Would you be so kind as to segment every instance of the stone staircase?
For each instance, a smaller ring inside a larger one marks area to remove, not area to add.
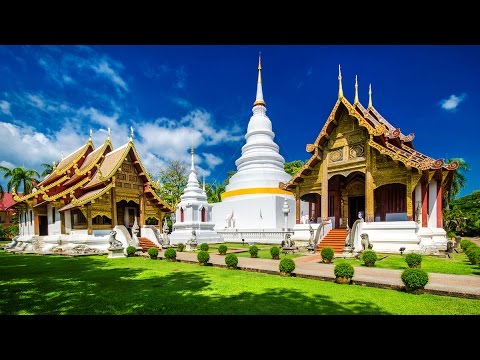
[[[161,248],[158,247],[158,246],[148,239],[143,237],[138,237],[139,243],[140,248],[141,246],[142,252],[147,252],[149,248],[154,247],[155,247],[160,250]]]
[[[346,229],[331,229],[328,233],[321,241],[316,249],[320,252],[324,248],[329,247],[333,249],[335,254],[341,254],[345,246],[346,237],[348,233]]]

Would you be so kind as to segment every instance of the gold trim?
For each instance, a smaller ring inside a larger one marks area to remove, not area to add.
[[[87,177],[88,178],[85,178],[76,184],[72,187],[70,187],[63,191],[52,196],[48,196],[46,193],[43,197],[43,199],[46,201],[52,201],[57,199],[63,196],[68,194],[77,189],[89,181],[91,180]]]
[[[286,191],[279,188],[248,188],[244,189],[241,189],[233,190],[226,192],[222,193],[221,196],[222,200],[228,197],[241,195],[254,194],[274,194],[287,195],[294,196],[292,192]]]
[[[90,137],[87,142],[83,147],[83,151],[79,152],[81,153],[69,163],[60,170],[58,170],[58,164],[57,167],[53,172],[57,175],[59,175],[63,174],[70,169],[73,165],[73,164],[78,162],[81,158],[85,156],[85,154],[91,144],[93,150],[95,150],[92,141]]]
[[[102,157],[104,154],[104,152],[107,147],[107,145],[110,145],[111,148],[114,148],[108,138],[99,150],[97,157],[93,160],[91,164],[86,167],[86,168],[82,170],[77,168],[75,171],[75,174],[78,175],[84,175],[94,167]]]

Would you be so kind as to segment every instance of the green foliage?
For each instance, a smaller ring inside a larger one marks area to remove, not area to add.
[[[229,183],[230,178],[237,173],[235,172],[237,171],[228,171],[227,173],[227,177],[224,181],[223,185],[226,187]]]
[[[137,250],[138,249],[134,246],[128,246],[126,250],[127,254],[128,257],[132,257],[136,255],[135,254]]]
[[[228,249],[228,247],[224,244],[222,244],[218,246],[218,250],[219,254],[224,255],[225,255]]]
[[[209,250],[209,246],[208,243],[202,243],[201,245],[200,243],[199,249],[202,251],[207,251]]]
[[[53,164],[47,163],[42,163],[41,166],[44,169],[40,175],[43,177],[45,177],[53,172]]]
[[[227,254],[225,258],[225,264],[226,264],[228,268],[236,268],[238,264],[238,257],[234,254]]]
[[[465,252],[471,264],[475,265],[477,262],[477,258],[479,258],[480,256],[480,247],[475,244],[476,245],[469,246],[467,250]]]
[[[10,239],[17,235],[18,235],[18,224],[6,225],[1,225],[0,223],[0,238]]]
[[[422,255],[414,253],[407,253],[405,257],[405,261],[407,264],[409,268],[411,268],[420,267],[422,262]]]
[[[334,273],[336,277],[341,277],[352,278],[354,274],[354,268],[350,263],[344,262],[342,262],[334,266]]]
[[[451,158],[446,161],[446,163],[458,162],[459,166],[454,171],[453,177],[448,200],[452,201],[451,200],[455,199],[458,194],[466,185],[466,179],[463,173],[465,171],[469,171],[470,167],[468,163],[462,158]]]
[[[253,245],[249,247],[249,251],[250,255],[252,258],[256,258],[258,256],[258,252],[259,250],[257,246],[255,245]]]
[[[305,161],[298,160],[294,160],[294,161],[284,163],[284,168],[285,172],[292,176],[294,175],[304,166],[305,162]]]
[[[200,264],[205,264],[209,261],[210,257],[209,253],[206,251],[203,250],[199,251],[197,255],[197,259]]]
[[[331,262],[334,257],[334,253],[333,249],[329,247],[326,247],[322,249],[321,252],[322,261],[327,263]]]
[[[183,193],[188,181],[187,173],[187,169],[185,165],[178,160],[167,161],[167,166],[160,169],[159,174],[160,185],[157,190],[158,195],[169,204],[174,207],[180,202],[180,197]]]
[[[150,258],[155,259],[158,257],[158,253],[159,253],[158,249],[156,247],[152,247],[148,249],[148,256],[149,254]]]
[[[226,191],[225,190],[225,185],[221,184],[220,185],[215,183],[211,184],[206,183],[208,184],[205,184],[205,189],[208,203],[216,203],[221,202],[221,194]]]
[[[293,260],[289,258],[283,258],[280,260],[279,267],[280,272],[289,274],[294,271],[295,267],[295,264]]]
[[[480,236],[480,190],[475,190],[470,194],[451,201],[449,205],[449,209],[444,209],[443,215],[446,229],[455,231],[458,234],[462,236]]]
[[[461,239],[460,246],[461,248],[465,253],[469,247],[473,245],[474,247],[475,243],[470,240],[464,239],[462,241]]]
[[[176,250],[173,248],[169,248],[165,250],[164,256],[167,260],[172,261],[176,261]]]
[[[0,165],[0,171],[4,172],[4,179],[10,179],[7,184],[7,191],[10,192],[14,188],[17,192],[21,192],[20,187],[23,186],[22,189],[24,194],[30,194],[34,186],[34,179],[40,177],[37,171],[24,168],[25,167],[18,167],[11,169]]]
[[[402,281],[406,287],[408,292],[413,291],[420,289],[423,289],[429,280],[428,273],[421,269],[414,268],[410,268],[403,271],[401,275]]]
[[[179,252],[183,252],[185,249],[186,245],[182,243],[178,243],[177,246],[177,251]]]
[[[362,254],[362,260],[364,261],[365,265],[370,266],[368,265],[372,266],[374,265],[378,258],[376,252],[373,250],[364,250]]]
[[[280,251],[279,247],[275,246],[273,246],[272,248],[271,246],[270,252],[272,259],[278,260],[280,257]]]

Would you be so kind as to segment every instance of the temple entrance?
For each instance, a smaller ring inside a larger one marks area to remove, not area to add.
[[[131,230],[134,223],[137,218],[137,223],[140,227],[139,218],[140,210],[138,204],[132,200],[129,201],[123,200],[117,203],[117,225],[124,225],[132,237],[132,232]],[[140,234],[137,235],[140,236]]]
[[[305,224],[306,223],[321,223],[321,196],[316,193],[309,193],[301,196],[301,217],[300,222]]]
[[[44,236],[48,235],[48,220],[46,214],[45,216],[41,215],[42,216],[38,216],[39,222],[39,234],[40,236]]]
[[[379,187],[374,191],[375,205],[375,221],[407,221],[406,198],[406,185],[398,183],[393,184],[387,184]]]
[[[362,216],[362,218],[365,218],[365,196],[351,196],[353,197],[348,197],[348,225],[351,229],[353,225],[356,220],[358,220],[359,216],[359,212],[361,212]]]

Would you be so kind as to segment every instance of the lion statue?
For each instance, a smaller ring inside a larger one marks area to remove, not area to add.
[[[110,233],[109,240],[110,248],[119,248],[123,247],[123,245],[120,241],[115,238],[117,232],[114,230],[113,229]]]
[[[372,249],[373,248],[373,244],[370,243],[368,235],[369,234],[363,233],[360,235],[361,239],[362,250]]]

